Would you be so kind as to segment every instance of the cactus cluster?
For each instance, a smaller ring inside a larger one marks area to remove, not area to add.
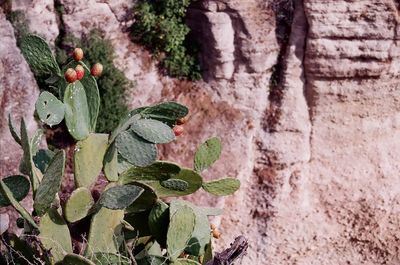
[[[21,175],[13,175],[0,180],[0,207],[12,205],[20,215],[19,223],[23,220],[23,232],[20,238],[8,234],[9,247],[15,248],[4,255],[3,259],[19,258],[34,263],[39,259],[47,264],[175,264],[206,264],[212,257],[211,241],[213,232],[207,216],[222,214],[218,208],[199,207],[187,201],[175,199],[166,203],[163,198],[189,195],[200,189],[215,195],[222,196],[234,193],[240,186],[240,182],[232,177],[209,182],[203,180],[201,173],[215,162],[221,154],[221,140],[215,136],[199,146],[195,154],[193,168],[184,168],[172,162],[157,160],[157,145],[172,142],[182,132],[188,111],[187,107],[175,102],[165,102],[132,110],[120,121],[118,126],[110,135],[94,133],[99,105],[99,97],[95,76],[103,70],[95,67],[92,71],[82,62],[83,54],[82,49],[75,49],[71,60],[61,68],[56,64],[47,43],[37,36],[29,35],[22,40],[22,51],[33,71],[43,72],[49,75],[49,91],[42,91],[36,103],[36,111],[40,120],[48,126],[55,126],[64,120],[72,137],[77,141],[73,156],[75,189],[67,199],[61,200],[59,194],[66,164],[66,154],[64,150],[40,149],[43,131],[39,130],[30,138],[22,118],[19,133],[9,116],[9,125],[12,136],[23,149],[23,156],[20,166]],[[98,196],[92,196],[93,188],[102,171],[108,182],[103,192]],[[27,195],[32,190],[34,212],[29,212],[20,203]],[[67,75],[71,68],[76,74],[84,68],[83,76],[75,80]],[[85,223],[89,225],[86,231],[78,233],[75,227],[85,227]]]

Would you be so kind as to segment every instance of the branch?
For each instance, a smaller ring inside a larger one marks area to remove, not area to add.
[[[244,256],[246,253],[248,247],[248,243],[246,238],[244,236],[240,236],[235,239],[235,240],[231,245],[231,247],[227,249],[220,253],[216,253],[214,259],[206,263],[208,264],[205,265],[232,265],[235,260],[240,258]]]

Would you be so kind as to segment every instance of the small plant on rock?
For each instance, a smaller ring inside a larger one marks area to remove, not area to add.
[[[165,102],[132,110],[122,119],[116,129],[110,134],[100,134],[95,132],[100,100],[95,76],[101,73],[98,68],[91,71],[81,60],[83,53],[74,54],[75,60],[70,60],[64,68],[60,69],[45,41],[35,35],[28,35],[21,41],[21,49],[33,71],[49,74],[48,83],[54,92],[42,91],[36,103],[36,111],[41,121],[49,126],[57,125],[64,120],[70,134],[77,141],[73,156],[75,189],[64,199],[59,196],[60,188],[63,181],[66,162],[66,152],[62,150],[39,149],[43,131],[39,130],[29,137],[24,120],[20,121],[20,131],[17,131],[10,116],[9,123],[11,134],[24,151],[20,166],[20,175],[8,176],[0,181],[0,207],[13,206],[19,213],[18,225],[24,228],[20,237],[10,233],[1,239],[7,249],[2,261],[11,261],[23,264],[168,264],[180,265],[212,264],[212,253],[211,238],[221,236],[216,227],[211,227],[207,216],[221,215],[221,209],[197,206],[187,201],[175,199],[165,203],[164,198],[185,196],[202,189],[216,196],[224,196],[234,193],[241,185],[234,177],[205,182],[200,173],[211,166],[221,155],[221,143],[218,137],[211,138],[199,146],[195,154],[193,168],[184,168],[175,163],[157,160],[157,145],[171,142],[181,133],[183,124],[188,113],[188,108],[175,102]],[[106,179],[106,184],[99,196],[93,196],[93,188],[102,172]],[[33,212],[28,211],[19,202],[32,191]],[[227,251],[228,255],[237,257],[237,252]],[[77,73],[83,68],[85,73],[78,78]]]

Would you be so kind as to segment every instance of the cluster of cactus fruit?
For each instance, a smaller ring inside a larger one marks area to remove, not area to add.
[[[165,102],[132,110],[120,122],[117,128],[110,135],[94,133],[99,106],[99,95],[95,77],[103,70],[100,64],[95,64],[90,71],[83,61],[82,49],[75,49],[72,59],[60,70],[46,42],[38,36],[28,35],[21,42],[21,49],[33,72],[48,73],[49,91],[42,91],[36,103],[36,111],[41,122],[51,127],[60,123],[64,120],[70,134],[77,141],[73,156],[75,189],[65,201],[60,200],[59,193],[64,177],[66,154],[64,150],[39,149],[44,130],[39,130],[29,138],[25,122],[21,118],[19,134],[9,116],[9,125],[12,136],[23,149],[23,156],[20,166],[21,175],[13,175],[0,180],[0,207],[12,205],[20,215],[18,222],[24,229],[20,237],[11,234],[7,237],[9,252],[4,255],[5,259],[14,258],[24,264],[28,261],[32,263],[61,264],[127,264],[152,265],[165,264],[184,265],[207,264],[212,258],[212,236],[219,237],[220,233],[209,223],[208,216],[221,215],[221,209],[209,207],[199,207],[187,201],[174,199],[166,203],[162,198],[189,195],[202,188],[209,193],[219,196],[231,195],[240,187],[239,181],[233,178],[225,178],[209,182],[204,181],[200,173],[209,167],[220,157],[221,143],[217,137],[211,138],[199,146],[195,154],[193,169],[182,167],[174,163],[157,160],[157,144],[169,143],[182,133],[188,110],[185,106],[174,102]],[[92,190],[102,171],[108,182],[98,199],[92,196]],[[32,190],[33,212],[29,212],[19,203]],[[85,223],[91,223],[86,231],[78,233],[74,229]],[[81,247],[73,244],[77,233],[80,237]]]

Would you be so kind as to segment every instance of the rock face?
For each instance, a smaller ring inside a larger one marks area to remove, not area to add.
[[[219,226],[224,236],[216,244],[218,249],[225,247],[239,234],[245,235],[250,241],[249,252],[241,264],[399,264],[400,216],[400,169],[400,93],[399,0],[246,0],[203,0],[194,2],[189,11],[187,21],[203,49],[200,55],[205,80],[195,83],[171,79],[160,74],[149,53],[130,41],[127,29],[132,23],[131,9],[135,1],[60,0],[65,12],[58,15],[67,32],[78,37],[94,28],[100,28],[106,38],[110,39],[116,51],[116,65],[137,85],[127,96],[131,107],[172,99],[189,105],[191,112],[185,135],[161,150],[163,158],[178,160],[185,166],[192,166],[192,158],[196,145],[211,136],[220,135],[224,145],[222,159],[205,173],[207,180],[228,175],[241,179],[242,187],[234,196],[218,199],[201,192],[189,198],[203,205],[215,205],[225,208],[224,216],[212,220]],[[1,13],[0,18],[0,35],[5,36],[0,44],[1,110],[10,109],[12,104],[22,104],[16,109],[33,111],[32,104],[37,93],[32,76],[16,47],[11,27]],[[43,28],[54,9],[51,1],[28,1],[33,6],[46,6],[47,16],[36,16],[29,28],[46,32]],[[11,165],[5,154],[14,154],[15,146],[9,146],[10,136],[1,130],[1,172]],[[13,9],[25,9],[27,1],[16,1],[20,6],[14,4]],[[7,92],[12,87],[23,93],[16,97]],[[49,33],[46,38],[51,41],[57,33]],[[5,113],[0,126],[6,128]]]

